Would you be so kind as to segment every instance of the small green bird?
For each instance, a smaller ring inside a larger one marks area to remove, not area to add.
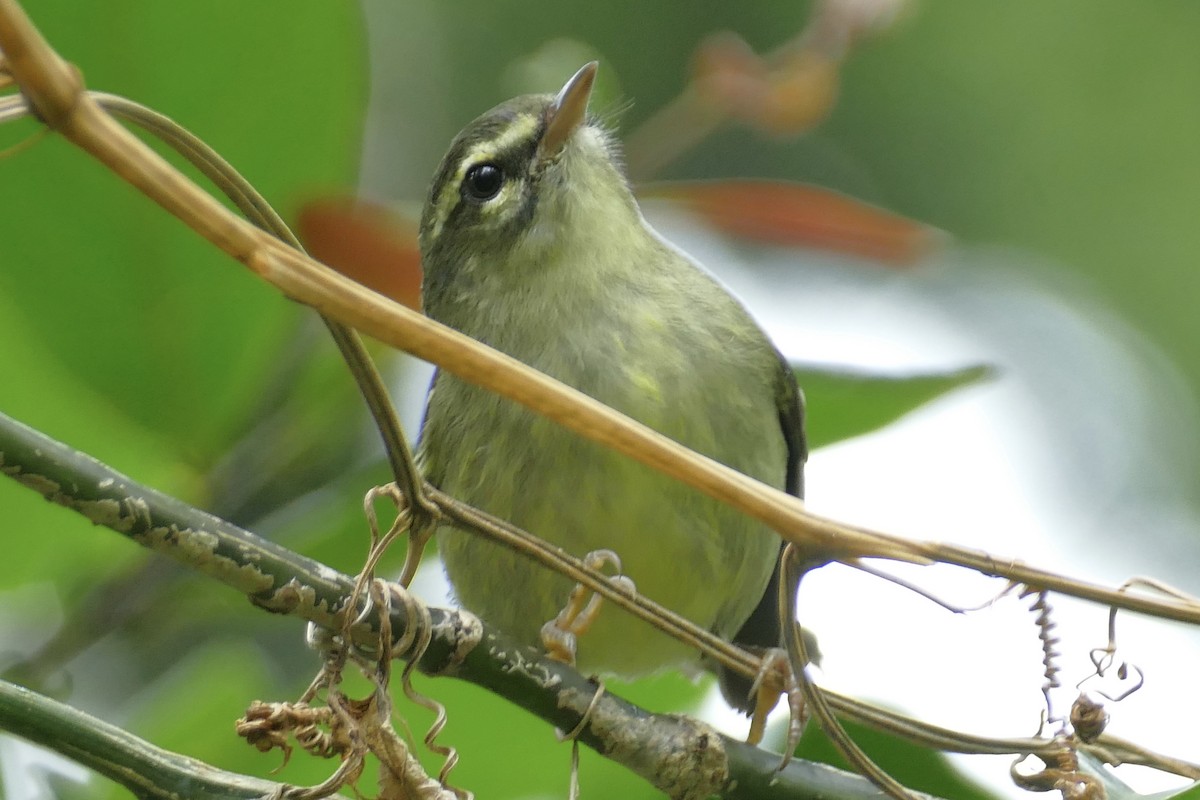
[[[523,95],[502,104],[470,123],[453,141],[432,182],[420,226],[424,310],[431,317],[544,372],[705,455],[775,487],[801,495],[805,446],[801,395],[789,366],[742,305],[720,284],[646,225],[622,170],[620,152],[611,135],[585,114],[596,70],[594,61],[580,69],[557,95]],[[436,374],[429,394],[419,454],[427,479],[444,491],[579,555],[606,549],[616,552],[638,591],[727,639],[752,648],[778,647],[781,636],[774,587],[781,540],[764,525],[617,453],[612,452],[446,372]],[[474,535],[443,527],[436,536],[447,573],[461,604],[523,642],[537,644],[540,630],[565,604],[573,584],[526,558]],[[698,654],[621,610],[608,609],[579,642],[578,661],[581,670],[632,677],[675,667],[695,672]],[[750,712],[750,681],[726,673],[721,686],[731,706]]]

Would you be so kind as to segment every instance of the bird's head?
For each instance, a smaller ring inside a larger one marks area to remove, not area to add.
[[[449,283],[477,285],[486,278],[477,272],[512,272],[511,278],[536,279],[531,272],[556,262],[555,255],[605,235],[605,230],[640,216],[621,168],[619,150],[611,135],[586,113],[597,67],[592,61],[570,78],[557,95],[524,95],[502,103],[467,125],[453,141],[434,178],[421,219],[420,244],[424,269],[426,303]]]

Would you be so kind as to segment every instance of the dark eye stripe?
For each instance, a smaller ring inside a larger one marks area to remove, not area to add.
[[[483,204],[467,196],[464,190],[466,173],[476,162],[492,164],[501,170],[507,182],[526,182],[529,178],[529,171],[545,126],[541,119],[545,103],[551,98],[529,97],[519,99],[519,104],[496,108],[461,132],[442,161],[431,185],[421,226],[422,238],[440,237],[449,230],[473,225],[476,217],[472,210],[481,208]],[[509,137],[502,150],[489,152],[480,144],[505,141],[505,134],[518,125],[526,124],[532,119],[539,123],[529,126],[529,136]],[[515,216],[526,219],[529,209],[526,197],[521,197],[520,209],[514,209]],[[520,194],[528,194],[528,186]]]

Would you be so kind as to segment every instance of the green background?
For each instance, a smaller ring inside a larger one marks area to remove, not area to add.
[[[1171,410],[1188,432],[1200,381],[1196,201],[1200,194],[1200,6],[1186,1],[940,2],[915,3],[888,31],[863,43],[845,66],[838,105],[816,132],[795,140],[772,139],[736,126],[722,130],[659,177],[772,177],[815,182],[941,227],[966,246],[994,245],[1039,255],[1020,267],[1051,283],[1082,286],[1143,336],[1187,387]],[[0,161],[0,410],[92,454],[141,481],[232,518],[350,573],[360,561],[365,541],[356,513],[365,486],[385,479],[343,368],[311,319],[64,142],[53,136]],[[790,2],[721,3],[368,2],[366,19],[353,4],[285,1],[62,4],[39,0],[26,7],[55,47],[82,68],[90,87],[128,95],[181,121],[222,153],[287,215],[308,198],[354,190],[366,131],[364,190],[376,197],[416,204],[444,146],[463,123],[518,89],[517,69],[548,40],[565,37],[601,56],[608,95],[632,100],[619,125],[628,132],[681,91],[695,44],[719,28],[737,31],[759,51],[771,50],[803,27],[807,6]],[[30,682],[159,743],[225,768],[264,775],[278,763],[235,741],[230,726],[251,698],[290,699],[317,666],[293,621],[263,617],[230,592],[189,578],[9,483],[0,483],[6,562],[0,573],[0,668],[29,657],[56,631],[71,648],[25,669]],[[564,794],[568,755],[545,727],[472,688],[425,681],[420,686],[452,708],[447,740],[464,753],[456,781],[493,798]],[[628,696],[658,710],[682,709],[698,701],[703,689],[668,675],[628,689]],[[583,784],[654,796],[618,769],[588,757]],[[329,766],[297,757],[280,779],[315,783]],[[924,788],[964,796],[930,768]],[[28,121],[2,131],[7,144],[36,132]],[[1200,496],[1182,459],[1178,468],[1192,503]],[[410,725],[420,733],[428,718],[414,710]],[[363,117],[369,92],[375,103],[369,126]]]

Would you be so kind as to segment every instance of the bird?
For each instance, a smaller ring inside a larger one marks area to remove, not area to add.
[[[614,135],[587,108],[598,65],[594,61],[580,68],[556,94],[523,95],[502,103],[472,121],[453,139],[431,182],[419,226],[424,314],[548,374],[698,452],[775,487],[801,497],[806,451],[803,398],[789,364],[739,300],[689,256],[663,238],[645,221],[623,169],[621,149]],[[579,436],[501,397],[439,369],[430,385],[418,448],[418,461],[427,481],[457,499],[510,522],[578,556],[613,552],[639,592],[726,639],[760,652],[780,645],[781,628],[776,597],[781,541],[770,528],[670,478]],[[435,536],[454,596],[462,606],[525,644],[538,645],[544,624],[564,608],[573,587],[571,581],[496,543],[443,524]],[[606,609],[578,641],[577,665],[581,671],[630,679],[675,668],[691,676],[714,670],[729,705],[748,714],[755,708],[750,679],[701,660],[696,652],[620,609]]]

